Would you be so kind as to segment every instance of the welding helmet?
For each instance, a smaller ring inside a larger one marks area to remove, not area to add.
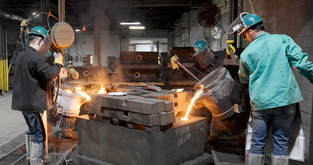
[[[36,26],[32,28],[28,35],[35,35],[39,36],[43,38],[42,42],[44,42],[42,46],[39,51],[39,53],[43,54],[46,57],[47,54],[51,45],[51,40],[49,38],[48,32],[45,28],[38,26]]]
[[[213,54],[208,47],[207,47],[205,42],[203,41],[197,41],[194,45],[194,49],[195,53],[194,56],[197,61],[199,64],[201,68],[205,68],[207,66],[211,64],[213,64],[214,59],[214,55]]]
[[[262,22],[264,21],[257,15],[255,14],[250,14],[246,12],[243,12],[229,25],[226,31],[227,34],[231,34],[235,32],[236,31],[240,32],[239,33],[238,35],[242,35],[241,34],[252,26]]]

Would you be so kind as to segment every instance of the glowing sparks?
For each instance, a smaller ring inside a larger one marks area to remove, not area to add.
[[[101,89],[102,90],[99,90],[98,94],[107,93],[106,90],[106,88],[102,86]]]
[[[82,91],[82,87],[80,86],[74,88],[76,89],[74,90],[78,91]]]
[[[90,100],[90,96],[85,93],[81,91],[75,91],[85,97],[87,100]]]
[[[190,106],[189,106],[186,114],[184,118],[181,118],[181,120],[188,120],[188,118],[187,118],[190,111],[196,99],[203,93],[203,89],[198,89],[197,91],[191,100],[191,102]]]

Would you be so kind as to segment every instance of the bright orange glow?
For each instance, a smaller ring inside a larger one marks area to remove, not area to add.
[[[196,99],[203,93],[203,89],[198,89],[195,94],[191,100],[191,102],[190,106],[189,106],[186,114],[184,118],[181,118],[181,120],[188,120],[188,118],[187,118],[190,111]]]
[[[101,90],[99,90],[98,94],[107,93],[106,90],[106,88],[102,86],[101,85]]]
[[[81,91],[75,91],[78,93],[82,95],[88,100],[90,100],[90,96],[85,93]]]
[[[86,27],[84,25],[82,29],[84,31],[86,31]]]
[[[64,91],[68,93],[72,93],[72,91],[67,89],[65,90]]]

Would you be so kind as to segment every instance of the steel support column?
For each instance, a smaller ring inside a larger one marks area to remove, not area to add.
[[[94,6],[95,13],[94,26],[94,66],[101,66],[101,34],[101,20],[100,20],[102,15],[103,15],[101,11],[98,7]]]
[[[65,0],[59,0],[58,3],[58,7],[59,19],[58,17],[59,21],[60,22],[65,22]]]

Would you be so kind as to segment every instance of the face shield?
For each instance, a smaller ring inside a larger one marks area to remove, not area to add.
[[[214,58],[214,54],[206,47],[199,53],[194,55],[195,58],[199,64],[201,68],[203,68],[211,64],[213,64]]]
[[[226,32],[228,34],[232,34],[237,31],[239,32],[239,36],[243,31],[245,31],[247,26],[245,24],[243,20],[243,17],[249,14],[250,13],[244,12],[243,12],[227,27]]]
[[[43,43],[39,51],[39,53],[40,53],[45,57],[46,57],[50,48],[52,42],[51,41],[49,37],[45,37],[42,41]]]

